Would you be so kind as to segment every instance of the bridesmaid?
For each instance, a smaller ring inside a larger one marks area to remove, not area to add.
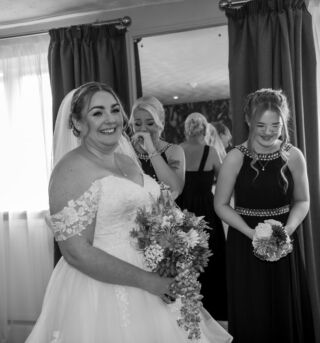
[[[155,179],[168,185],[170,188],[174,199],[181,193],[184,185],[185,175],[185,158],[183,150],[179,145],[168,143],[161,138],[161,134],[164,129],[165,117],[165,112],[163,106],[159,100],[152,96],[143,96],[135,101],[133,105],[129,122],[131,124],[134,134],[132,137],[132,142],[144,172]]]
[[[227,264],[229,329],[236,343],[258,342],[263,343],[315,343],[313,322],[300,238],[298,234],[299,226],[309,211],[309,191],[306,162],[302,152],[290,143],[288,130],[289,110],[287,99],[282,90],[260,89],[247,96],[244,112],[249,131],[247,140],[230,151],[224,161],[218,178],[215,196],[215,208],[218,214],[229,226],[227,241]],[[272,219],[282,222],[293,241],[294,250],[289,254],[277,261],[271,262],[258,259],[253,253],[252,241],[255,227],[266,219]],[[230,197],[235,193],[235,206],[230,206]]]
[[[209,244],[213,253],[208,266],[205,271],[200,277],[200,281],[202,285],[203,304],[210,314],[224,326],[226,326],[227,314],[226,280],[225,263],[225,237],[222,223],[219,217],[215,213],[213,204],[214,200],[212,189],[215,176],[217,176],[221,165],[221,160],[215,148],[206,144],[207,129],[208,123],[205,117],[199,113],[192,113],[186,118],[185,125],[185,132],[186,140],[181,145],[185,153],[186,161],[186,179],[184,188],[182,193],[177,200],[177,204],[182,208],[194,213],[198,216],[204,216],[210,227],[211,227]]]

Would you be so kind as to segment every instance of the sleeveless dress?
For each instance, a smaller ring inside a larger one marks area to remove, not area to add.
[[[72,267],[62,257],[53,272],[46,291],[41,313],[34,328],[26,342],[31,343],[183,343],[190,342],[184,329],[180,328],[176,322],[179,310],[177,301],[170,305],[165,304],[160,298],[148,292],[138,288],[105,283],[96,280]],[[48,219],[56,239],[61,240],[80,233],[87,225],[95,220],[94,246],[127,262],[146,270],[141,252],[137,250],[134,243],[130,237],[130,232],[135,226],[136,210],[141,207],[149,208],[151,204],[151,199],[156,199],[160,193],[159,185],[149,176],[143,175],[144,182],[142,186],[127,179],[113,175],[109,175],[93,182],[91,186],[82,196],[75,200],[71,200],[65,208]],[[201,342],[208,343],[216,343],[229,342],[233,339],[220,325],[213,320],[207,312],[203,311],[201,323]]]
[[[264,343],[307,343],[314,342],[311,308],[307,288],[304,267],[302,263],[301,252],[297,230],[292,235],[294,249],[292,253],[275,262],[263,261],[254,256],[251,239],[230,226],[228,231],[227,244],[227,268],[229,315],[229,331],[234,337],[234,343],[241,343],[255,342]],[[268,154],[258,154],[258,161],[254,166],[259,170],[259,174],[251,167],[252,155],[245,146],[236,146],[243,153],[243,164],[238,175],[235,185],[235,209],[252,229],[266,219],[273,219],[281,222],[285,225],[289,214],[291,201],[293,194],[293,179],[289,168],[285,168],[285,175],[288,182],[287,192],[284,188],[284,181],[280,174],[281,167],[285,164],[279,152]],[[288,144],[284,147],[284,151],[289,151],[292,146]]]
[[[199,280],[201,283],[201,294],[205,297],[202,299],[203,305],[216,320],[227,321],[227,297],[226,274],[226,244],[223,226],[221,220],[216,214],[214,210],[212,189],[214,180],[214,170],[206,171],[204,169],[209,151],[209,146],[205,145],[198,171],[186,171],[185,185],[182,194],[178,197],[176,201],[179,207],[194,213],[198,216],[204,216],[210,227],[211,227],[209,245],[213,253],[205,272],[201,274]]]

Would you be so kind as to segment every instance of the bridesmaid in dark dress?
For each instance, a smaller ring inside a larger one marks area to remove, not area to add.
[[[308,183],[305,160],[300,150],[288,143],[287,121],[289,113],[286,97],[280,90],[262,89],[249,95],[245,108],[246,119],[249,127],[249,136],[247,141],[230,151],[224,161],[218,179],[215,195],[215,208],[218,215],[230,225],[227,240],[227,266],[229,331],[234,337],[234,343],[258,342],[263,343],[294,343],[315,342],[312,316],[307,284],[298,235],[296,230],[307,214],[309,207]],[[255,227],[266,219],[272,219],[282,222],[293,241],[294,248],[292,253],[275,262],[262,261],[253,255],[252,240]],[[233,190],[235,194],[235,206],[233,209],[229,204]]]
[[[217,321],[224,325],[227,320],[226,276],[225,265],[225,237],[222,223],[219,217],[215,213],[213,205],[213,196],[212,189],[214,180],[218,173],[221,165],[221,160],[215,148],[208,146],[205,141],[208,124],[206,119],[201,113],[192,113],[186,118],[185,125],[185,131],[186,141],[180,145],[184,148],[186,160],[186,176],[185,185],[182,194],[178,197],[176,201],[180,208],[185,209],[205,218],[211,228],[209,244],[213,253],[208,266],[200,276],[201,288],[201,293],[204,297],[202,300],[204,306]]]
[[[144,172],[158,181],[162,182],[169,186],[171,190],[174,199],[181,193],[184,185],[185,173],[185,159],[183,150],[180,146],[166,142],[160,138],[162,132],[164,128],[165,118],[165,112],[163,106],[159,100],[152,96],[145,96],[136,100],[132,108],[131,114],[129,122],[134,132],[132,138],[132,142]]]

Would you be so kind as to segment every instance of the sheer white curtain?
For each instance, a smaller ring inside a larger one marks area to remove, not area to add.
[[[32,325],[40,311],[42,300],[47,283],[53,267],[52,256],[53,256],[52,237],[44,221],[44,216],[48,208],[48,201],[47,190],[51,164],[52,121],[51,108],[51,97],[47,57],[49,42],[49,35],[43,35],[16,39],[0,40],[0,342],[18,343],[23,341],[14,330],[13,327]]]

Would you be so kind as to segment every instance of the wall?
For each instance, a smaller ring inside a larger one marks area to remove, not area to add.
[[[69,15],[40,20],[17,25],[0,26],[0,37],[11,35],[15,35],[43,31],[48,31],[49,29],[73,25],[96,22],[122,17],[126,15],[132,17],[132,24],[129,30],[133,36],[138,35],[152,34],[179,30],[192,29],[192,28],[226,24],[226,20],[224,12],[220,11],[218,5],[218,0],[181,0],[176,2],[157,5],[153,5],[113,11],[102,11],[90,12],[74,15]]]

